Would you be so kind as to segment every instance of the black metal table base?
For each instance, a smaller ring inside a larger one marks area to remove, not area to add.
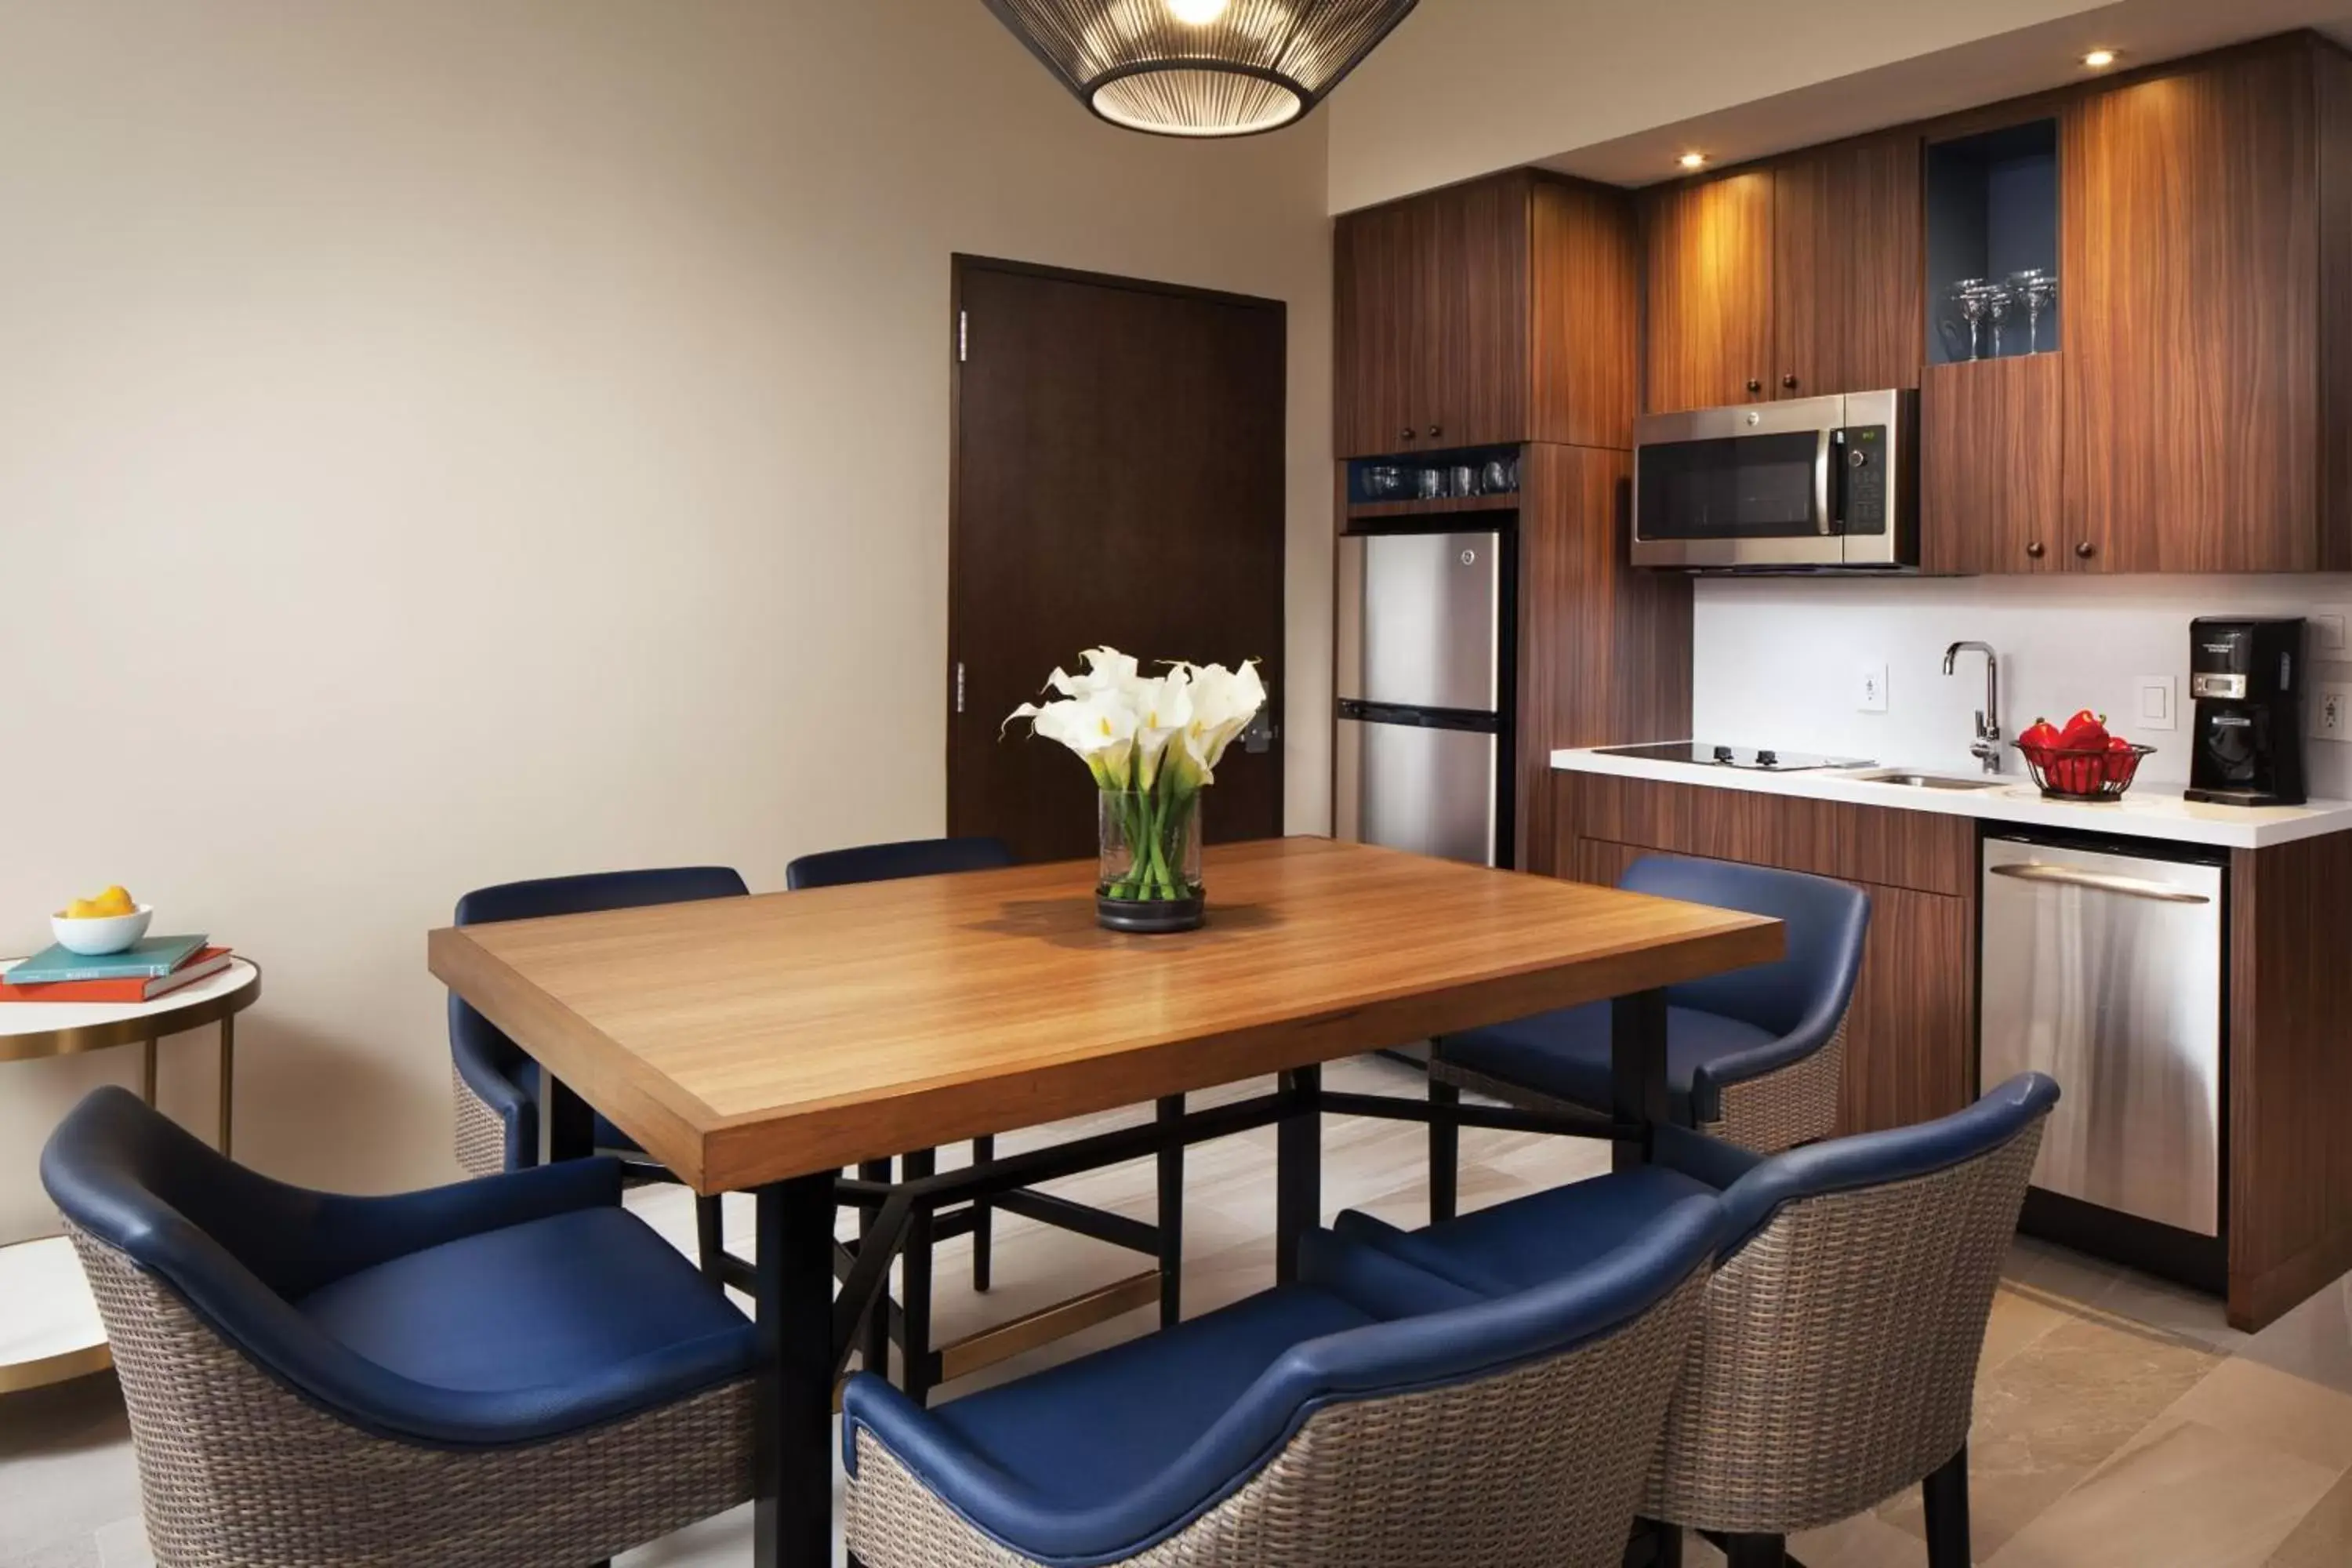
[[[1325,1113],[1436,1122],[1450,1131],[1469,1127],[1609,1139],[1618,1170],[1647,1162],[1651,1127],[1667,1117],[1664,994],[1654,990],[1616,1000],[1612,1012],[1612,1116],[1560,1116],[1461,1102],[1325,1091],[1316,1065],[1284,1071],[1274,1093],[1204,1110],[1187,1110],[1180,1095],[1158,1102],[1152,1121],[1000,1158],[988,1144],[973,1165],[942,1173],[919,1154],[903,1159],[900,1181],[887,1180],[888,1161],[864,1163],[854,1178],[821,1171],[758,1188],[755,1259],[724,1258],[723,1278],[753,1293],[763,1369],[759,1394],[754,1563],[761,1568],[818,1568],[833,1560],[831,1415],[834,1391],[854,1352],[877,1370],[887,1368],[888,1343],[927,1347],[929,1282],[909,1254],[904,1301],[894,1310],[887,1289],[891,1261],[918,1239],[979,1230],[990,1208],[1026,1214],[1175,1263],[1175,1237],[1181,1230],[1181,1151],[1190,1145],[1276,1125],[1277,1279],[1293,1279],[1299,1237],[1321,1220],[1320,1119]],[[1160,1158],[1165,1229],[1029,1191],[1041,1184],[1146,1157]],[[593,1121],[577,1095],[548,1077],[542,1154],[561,1159],[587,1153]],[[853,1249],[835,1242],[834,1214],[844,1205],[862,1212],[861,1238]],[[908,1355],[903,1386],[920,1399],[937,1368],[929,1355]],[[1172,1321],[1172,1295],[1162,1297],[1162,1322]]]

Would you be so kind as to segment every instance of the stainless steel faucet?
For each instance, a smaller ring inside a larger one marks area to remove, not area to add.
[[[1948,676],[1955,673],[1957,657],[1965,650],[1983,653],[1986,666],[1986,705],[1975,714],[1975,740],[1970,748],[1971,753],[1981,761],[1984,773],[1998,773],[2001,771],[2002,738],[1999,721],[1999,689],[1996,651],[1987,643],[1972,640],[1951,643],[1943,658],[1943,672]]]

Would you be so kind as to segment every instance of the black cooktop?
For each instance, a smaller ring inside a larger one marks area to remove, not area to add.
[[[1703,765],[1720,766],[1770,772],[1857,768],[1872,765],[1869,759],[1835,758],[1768,748],[1741,747],[1689,741],[1594,748],[1598,753]]]

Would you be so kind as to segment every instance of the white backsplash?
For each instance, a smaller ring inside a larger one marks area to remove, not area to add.
[[[2011,739],[2039,715],[2061,723],[2078,707],[2106,712],[2116,731],[2158,748],[2143,766],[2143,781],[2181,785],[2189,772],[2189,621],[2200,615],[2300,615],[2352,610],[2352,574],[2288,576],[1966,578],[1942,579],[1701,578],[1696,585],[1694,733],[1700,739],[1867,757],[1886,763],[1972,772],[1972,715],[1983,700],[1983,659],[1963,653],[1952,676],[1941,673],[1943,652],[1954,640],[1990,642],[2000,659],[2002,734]],[[2352,745],[2305,740],[2312,795],[2352,799]],[[2174,677],[2179,727],[2153,731],[2136,722],[2137,677]],[[1886,711],[1859,711],[1864,668],[1886,666]],[[2352,679],[2352,665],[2315,664],[2311,679]],[[2004,771],[2022,771],[2012,752]]]

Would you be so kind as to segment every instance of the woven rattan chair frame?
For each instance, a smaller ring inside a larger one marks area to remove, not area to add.
[[[109,1244],[68,1226],[109,1335],[129,1411],[150,1547],[160,1568],[520,1568],[593,1563],[733,1507],[752,1495],[753,1380],[737,1379],[669,1405],[559,1439],[509,1448],[457,1451],[402,1442],[364,1432],[289,1391],[205,1324],[175,1292]]]
[[[1647,1485],[1643,1514],[1688,1527],[1733,1533],[1790,1534],[1851,1517],[1919,1482],[1961,1450],[1970,1425],[1974,1380],[1994,1293],[2042,1132],[2039,1120],[1992,1153],[1923,1177],[1793,1202],[1711,1277],[1704,1317]]]
[[[1670,1394],[1695,1328],[1706,1283],[1697,1273],[1637,1321],[1575,1350],[1468,1383],[1329,1405],[1317,1412],[1241,1487],[1168,1538],[1122,1562],[1139,1568],[1618,1568]],[[863,1427],[845,1500],[850,1549],[866,1568],[1034,1568],[1034,1560],[990,1538],[949,1508]]]
[[[1846,1020],[1843,1017],[1828,1043],[1787,1067],[1724,1087],[1720,1092],[1720,1117],[1698,1124],[1696,1131],[1760,1154],[1771,1154],[1832,1136],[1835,1127],[1846,1042]],[[1599,1110],[1449,1062],[1436,1047],[1428,1064],[1432,1081],[1493,1099],[1519,1109],[1549,1114],[1596,1116]]]
[[[454,1151],[458,1163],[471,1176],[479,1177],[500,1173],[505,1168],[505,1128],[499,1115],[469,1085],[453,1063]]]

